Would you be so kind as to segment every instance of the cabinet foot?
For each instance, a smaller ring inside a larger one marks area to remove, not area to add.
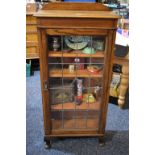
[[[44,140],[44,145],[45,149],[50,149],[52,145],[51,142],[51,140]]]
[[[99,142],[99,146],[103,147],[105,144],[104,137],[100,137],[98,138]]]

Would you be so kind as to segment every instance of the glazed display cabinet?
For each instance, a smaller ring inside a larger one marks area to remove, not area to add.
[[[118,16],[114,14],[106,7],[100,4],[94,3],[65,3],[50,3],[44,6],[40,11],[35,14],[37,18],[37,24],[39,40],[40,64],[43,109],[44,119],[44,129],[45,133],[44,138],[45,142],[45,146],[49,148],[53,137],[78,137],[91,136],[98,137],[100,144],[103,144],[103,140],[105,133],[106,118],[108,105],[110,83],[112,74],[112,61],[114,48],[115,36],[117,25]]]

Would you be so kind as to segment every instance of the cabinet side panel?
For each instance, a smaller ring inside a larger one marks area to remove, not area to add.
[[[105,131],[106,120],[108,107],[109,97],[109,92],[110,84],[112,76],[112,66],[114,49],[115,37],[116,33],[115,30],[109,30],[108,35],[106,41],[105,58],[104,65],[105,63],[104,68],[104,73],[103,73],[105,78],[103,82],[103,103],[101,105],[101,111],[99,127],[99,133],[104,133]]]
[[[40,71],[41,83],[42,99],[42,103],[44,119],[44,127],[45,135],[51,134],[50,133],[51,129],[50,124],[50,111],[49,98],[49,94],[48,89],[44,89],[44,85],[48,80],[48,72],[47,55],[47,43],[45,30],[41,29],[38,29],[39,46],[40,65]]]

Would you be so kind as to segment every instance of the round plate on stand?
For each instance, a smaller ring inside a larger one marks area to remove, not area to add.
[[[90,37],[86,36],[66,36],[65,38],[65,42],[69,48],[73,49],[74,50],[78,50],[82,49],[86,47],[90,39]]]

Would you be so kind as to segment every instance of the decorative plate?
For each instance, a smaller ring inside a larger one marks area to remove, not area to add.
[[[87,65],[87,70],[92,73],[97,73],[103,68],[96,65],[89,65],[88,67]]]
[[[65,36],[65,42],[69,48],[76,50],[78,50],[82,49],[87,46],[88,43],[90,39],[90,37],[86,36]]]

